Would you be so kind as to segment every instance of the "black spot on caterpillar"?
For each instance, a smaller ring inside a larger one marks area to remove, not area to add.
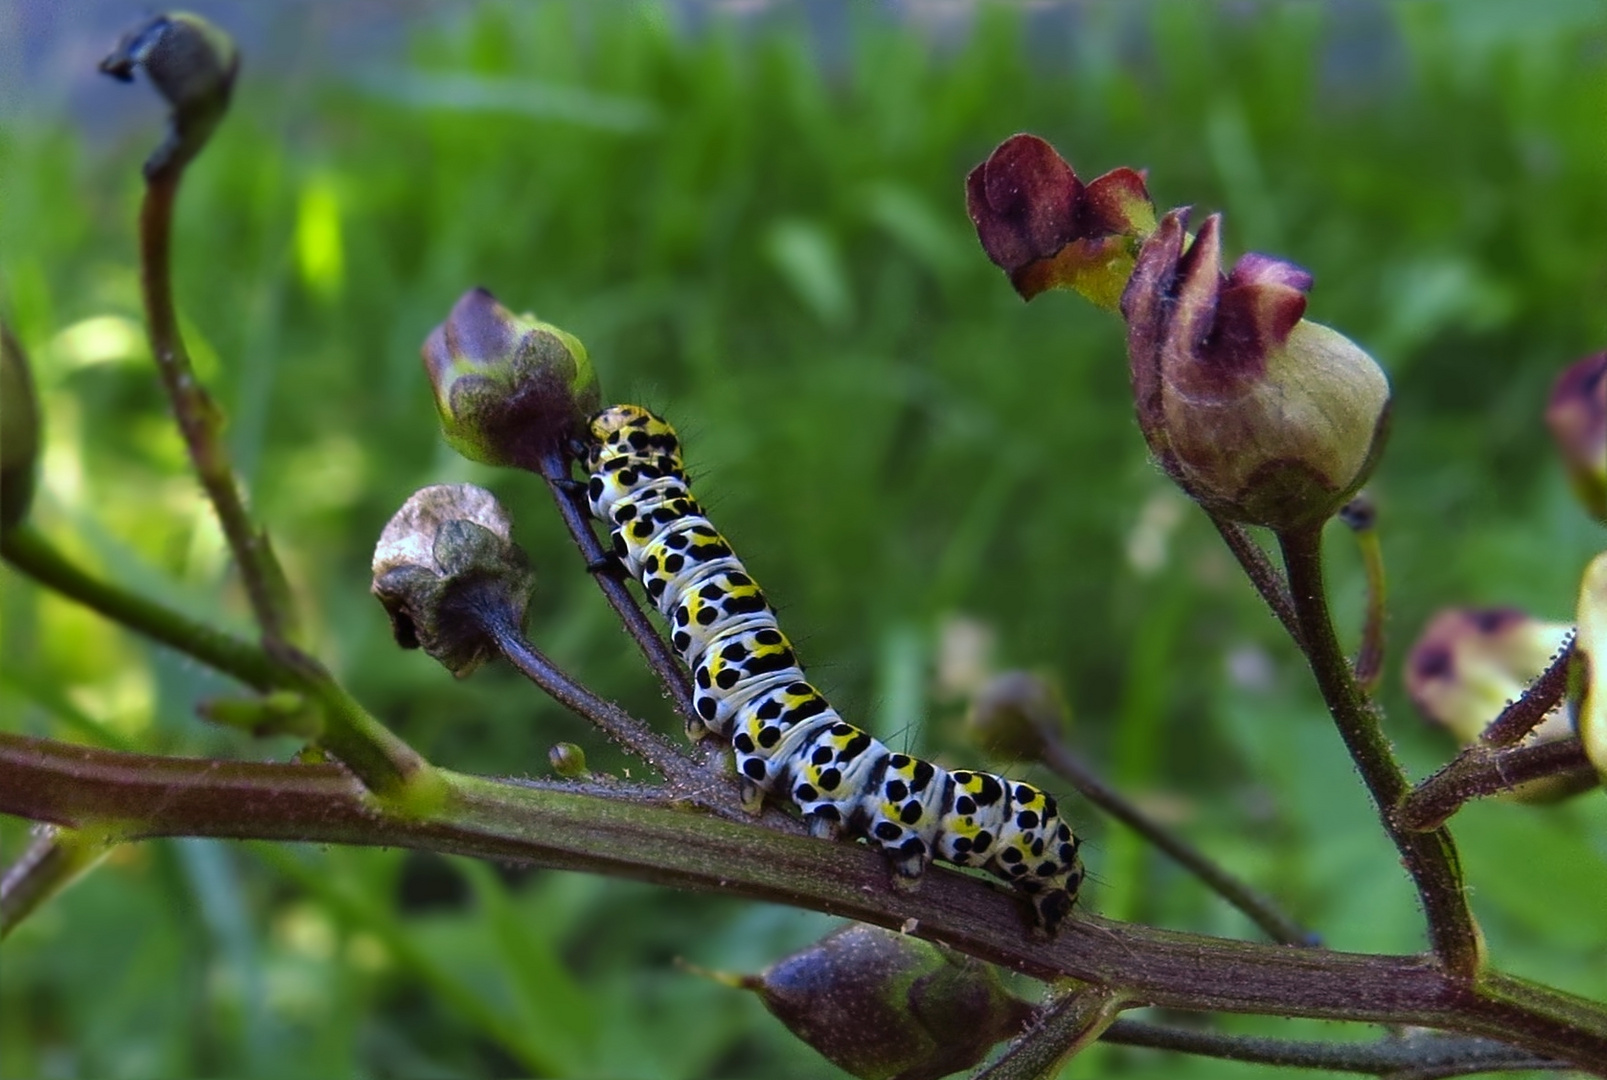
[[[866,732],[844,721],[805,676],[763,593],[690,493],[677,436],[670,424],[640,406],[622,405],[604,410],[590,422],[588,506],[609,530],[614,554],[669,622],[672,644],[692,670],[695,719],[687,724],[690,738],[718,736],[733,746],[745,804],[756,813],[766,796],[794,804],[813,834],[833,838],[862,836],[886,853],[897,876],[913,882],[932,859],[985,869],[1031,900],[1037,925],[1051,934],[1072,908],[1083,878],[1078,839],[1059,815],[1053,797],[1031,785],[985,772],[950,770],[890,749]]]

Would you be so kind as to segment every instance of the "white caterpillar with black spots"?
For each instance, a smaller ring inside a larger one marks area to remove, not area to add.
[[[985,869],[1031,900],[1037,926],[1052,934],[1073,907],[1083,876],[1078,839],[1060,816],[1053,797],[1031,785],[982,771],[950,770],[896,751],[843,719],[808,681],[764,594],[691,494],[677,437],[670,424],[639,405],[607,408],[590,421],[588,506],[609,531],[615,555],[670,624],[673,645],[693,673],[695,720],[688,723],[688,736],[725,738],[733,748],[746,806],[756,812],[766,796],[793,804],[814,835],[835,838],[863,837],[886,853],[898,877],[913,884],[932,859]]]

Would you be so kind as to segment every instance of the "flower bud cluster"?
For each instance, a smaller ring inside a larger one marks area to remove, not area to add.
[[[1050,288],[1070,288],[1127,319],[1130,372],[1140,427],[1159,463],[1184,490],[1213,513],[1233,520],[1285,530],[1307,529],[1327,519],[1362,486],[1378,458],[1386,429],[1390,397],[1387,379],[1372,358],[1341,334],[1303,318],[1312,275],[1292,264],[1263,255],[1244,255],[1225,276],[1221,269],[1220,216],[1208,217],[1197,237],[1188,237],[1186,208],[1157,217],[1140,173],[1121,168],[1085,185],[1046,142],[1025,134],[1006,141],[968,179],[968,202],[980,242],[1026,300]]]

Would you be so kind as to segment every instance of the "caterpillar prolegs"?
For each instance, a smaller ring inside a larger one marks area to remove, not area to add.
[[[668,423],[643,407],[621,404],[593,417],[587,454],[589,509],[610,531],[614,553],[670,624],[673,645],[692,671],[695,720],[687,724],[692,739],[716,735],[732,744],[745,804],[756,812],[766,796],[794,804],[813,834],[832,838],[862,836],[887,854],[896,875],[913,882],[932,859],[985,869],[1031,899],[1038,925],[1051,934],[1071,910],[1083,877],[1078,838],[1059,816],[1054,798],[1034,786],[990,773],[944,768],[889,748],[868,733],[844,721],[806,678],[762,591],[690,493],[677,436]]]

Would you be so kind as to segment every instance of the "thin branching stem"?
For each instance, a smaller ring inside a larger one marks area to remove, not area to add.
[[[1486,1072],[1528,1070],[1558,1070],[1572,1067],[1554,1058],[1539,1056],[1489,1039],[1421,1033],[1404,1037],[1392,1036],[1372,1042],[1320,1042],[1239,1035],[1150,1024],[1144,1021],[1119,1019],[1100,1037],[1106,1043],[1163,1050],[1236,1061],[1305,1069],[1393,1076],[1408,1068],[1415,1076],[1452,1077]]]
[[[222,438],[220,411],[195,376],[178,324],[171,286],[171,237],[174,206],[183,173],[184,158],[175,158],[169,165],[149,173],[140,218],[141,284],[151,350],[188,452],[203,487],[216,512],[227,543],[236,560],[251,608],[267,645],[289,641],[293,623],[289,589],[265,533],[253,523],[247,511]]]
[[[1315,934],[1298,923],[1280,908],[1273,899],[1230,873],[1189,842],[1151,817],[1104,781],[1100,775],[1053,733],[1044,733],[1043,761],[1085,798],[1115,819],[1126,825],[1193,874],[1230,904],[1242,912],[1275,941],[1289,945],[1315,945],[1319,943]]]
[[[109,619],[262,691],[282,684],[271,660],[263,649],[189,617],[118,584],[97,578],[77,566],[31,524],[24,522],[0,537],[0,557],[44,586],[95,611]]]
[[[1207,515],[1263,600],[1297,645],[1300,640],[1299,621],[1284,578],[1244,526],[1214,514]]]
[[[607,600],[669,694],[677,712],[685,722],[694,716],[689,679],[673,650],[654,627],[622,579],[601,571],[592,574]],[[546,483],[567,529],[589,567],[600,567],[607,561],[608,554],[592,529],[589,516],[579,503],[566,460],[558,453],[542,458],[538,472]]]
[[[50,825],[33,837],[28,846],[0,875],[0,939],[4,937],[41,905],[59,893],[98,862],[112,846],[79,830]]]
[[[1567,689],[1569,670],[1576,646],[1572,638],[1551,662],[1545,671],[1483,731],[1480,738],[1481,744],[1487,747],[1512,746],[1535,728],[1561,701]]]
[[[1061,1065],[1100,1037],[1127,1004],[1119,993],[1103,986],[1073,986],[1050,1001],[1035,1016],[1032,1023],[993,1064],[976,1074],[975,1080],[1046,1080],[1059,1074]]]
[[[1404,799],[1396,815],[1404,829],[1427,830],[1439,827],[1469,800],[1510,791],[1521,784],[1540,779],[1555,778],[1563,790],[1582,790],[1596,784],[1598,777],[1577,735],[1518,747],[1494,748],[1475,744],[1419,785]]]
[[[1427,919],[1429,942],[1436,957],[1452,975],[1471,980],[1478,974],[1483,959],[1481,939],[1468,906],[1455,844],[1446,828],[1417,833],[1400,826],[1394,813],[1408,792],[1408,782],[1383,731],[1379,715],[1354,678],[1351,666],[1341,647],[1329,613],[1322,559],[1321,526],[1304,530],[1281,532],[1279,538],[1291,594],[1300,625],[1300,642],[1330,714],[1378,810],[1382,822],[1415,885]]]
[[[475,609],[483,627],[491,636],[504,657],[525,677],[565,707],[596,726],[621,747],[644,760],[668,780],[680,786],[696,785],[707,786],[709,775],[703,765],[657,734],[642,721],[578,683],[529,643],[505,606],[487,604]]]

